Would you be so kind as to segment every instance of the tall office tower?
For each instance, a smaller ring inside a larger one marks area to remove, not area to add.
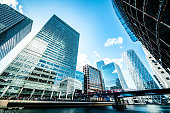
[[[100,61],[99,61],[95,64],[97,64],[97,69],[101,71],[102,73],[102,66],[106,65],[105,64],[103,60],[102,60]]]
[[[150,53],[144,46],[143,49],[145,53],[146,56],[145,56],[148,61],[150,65],[150,66],[155,74],[154,76],[160,84],[162,88],[170,88],[170,76],[169,75],[165,70]]]
[[[81,90],[84,90],[84,73],[80,71],[76,71],[75,78],[77,80],[81,82],[82,86]]]
[[[105,84],[105,89],[108,90],[118,89],[122,89],[122,87],[120,81],[119,76],[115,67],[115,64],[113,63],[109,63],[111,64],[107,64],[103,66],[102,65],[102,70],[103,76],[102,74]]]
[[[85,93],[92,92],[103,91],[103,87],[102,82],[101,72],[97,69],[87,64],[88,65],[83,66],[84,78],[84,91]]]
[[[103,90],[105,90],[105,83],[103,77],[102,70],[102,66],[105,65],[104,61],[102,60],[100,61],[99,61],[95,64],[97,64],[97,69],[100,70],[102,78]]]
[[[118,64],[114,63],[115,65],[115,69],[118,75],[122,88],[123,89],[128,89],[128,87],[123,75],[120,68]]]
[[[0,4],[0,60],[8,54],[23,38],[30,32],[32,27],[32,23],[33,21],[28,18],[15,10],[12,8],[4,4]]]
[[[149,73],[137,55],[133,50],[129,50],[124,52],[123,52],[122,56],[124,61],[126,64],[130,74],[131,74],[132,77],[134,81],[137,88],[138,89],[156,89],[160,87],[156,80],[154,79],[153,78]]]
[[[170,42],[168,37],[170,37],[170,26],[169,22],[170,18],[170,11],[169,6],[170,8],[170,3],[166,0],[154,0],[156,1],[150,0],[128,0],[130,1],[124,0],[112,0],[113,6],[118,17],[127,32],[131,38],[134,42],[138,40],[139,40],[152,55],[163,68],[170,74]]]
[[[66,91],[63,86],[66,80],[71,81],[75,78],[75,72],[76,68],[77,58],[79,39],[79,33],[72,28],[60,19],[54,14],[50,19],[30,42],[18,55],[12,62],[0,75],[0,86],[1,88],[0,93],[1,97],[6,96],[16,96],[25,97],[32,98],[30,97],[42,98],[46,97],[47,98],[57,98],[57,96],[64,96],[68,95],[67,89]],[[71,88],[74,90],[74,87]]]

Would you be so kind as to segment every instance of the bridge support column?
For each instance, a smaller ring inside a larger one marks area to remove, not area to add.
[[[126,109],[126,106],[123,102],[122,104],[120,98],[118,98],[118,96],[114,94],[115,103],[116,104],[111,106],[115,109],[123,110],[121,109]]]

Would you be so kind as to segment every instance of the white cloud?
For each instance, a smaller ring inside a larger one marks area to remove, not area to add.
[[[120,46],[120,50],[121,49],[124,47]]]
[[[113,46],[113,43],[115,45],[124,43],[123,42],[123,38],[121,37],[117,37],[119,38],[110,38],[106,40],[108,41],[106,41],[104,46],[106,47],[109,46]]]
[[[15,9],[16,10],[23,14],[22,7],[21,5],[20,6],[17,0],[0,0],[0,2],[1,4],[7,4],[9,6]],[[17,6],[19,7],[17,8]],[[18,5],[19,5],[19,6]]]
[[[91,65],[90,64],[90,60],[89,62],[87,54],[83,53],[79,53],[78,55],[77,62],[77,69],[78,69],[87,64]]]
[[[94,53],[96,56],[96,57],[100,58],[100,56],[98,52],[96,51],[94,51]]]
[[[121,69],[122,66],[123,58],[113,59],[107,58],[103,58],[105,59],[101,59],[106,63],[104,64],[108,64],[112,62],[113,62],[119,65]]]
[[[19,7],[19,12],[23,14],[22,6],[20,4]]]

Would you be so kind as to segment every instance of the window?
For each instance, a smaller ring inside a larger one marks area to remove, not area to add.
[[[161,69],[159,66],[158,69]]]
[[[161,71],[161,73],[164,73],[164,71]]]
[[[165,78],[168,80],[170,80],[170,78],[168,77]]]

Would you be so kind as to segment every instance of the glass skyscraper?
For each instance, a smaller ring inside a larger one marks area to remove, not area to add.
[[[122,88],[123,89],[128,89],[128,86],[125,80],[120,68],[118,64],[114,63],[115,64],[115,68],[119,78]]]
[[[114,63],[109,63],[111,64],[107,64],[103,66],[102,67],[102,76],[104,80],[105,84],[105,90],[106,90],[121,89],[122,89],[122,88],[118,74],[116,70],[115,65]]]
[[[75,75],[76,66],[79,40],[79,33],[72,28],[60,19],[54,14],[50,19],[30,42],[19,54],[5,70],[1,73],[0,78],[0,93],[1,97],[6,96],[15,96],[27,98],[56,98],[65,97],[75,91],[74,85],[70,88],[64,85],[70,81],[73,83],[76,82]]]
[[[103,60],[96,62],[97,66],[97,69],[100,70],[102,78],[103,90],[105,90],[105,84],[102,74],[103,76],[102,71],[102,66],[106,65],[105,64]]]
[[[102,73],[102,66],[106,65],[105,64],[103,60],[102,60],[100,61],[99,61],[95,64],[97,64],[97,69],[99,69]]]
[[[170,11],[169,6],[170,8],[170,2],[167,0],[153,0],[155,1],[149,0],[112,0],[113,6],[118,17],[120,21],[129,35],[130,37],[134,42],[139,40],[152,55],[157,61],[166,71],[170,76],[170,43],[169,39],[170,35],[170,26],[169,22],[170,18]]]
[[[138,89],[155,89],[159,88],[158,85],[149,73],[137,55],[133,50],[130,50],[123,52],[122,56],[124,61],[126,64],[130,74],[132,77],[134,81],[137,88]]]
[[[15,10],[7,5],[3,4],[0,4],[0,60],[10,52],[25,36],[30,32],[32,27],[32,23],[33,21],[20,13]]]
[[[76,71],[75,78],[77,80],[81,82],[82,86],[81,90],[84,90],[84,73],[80,71]]]

